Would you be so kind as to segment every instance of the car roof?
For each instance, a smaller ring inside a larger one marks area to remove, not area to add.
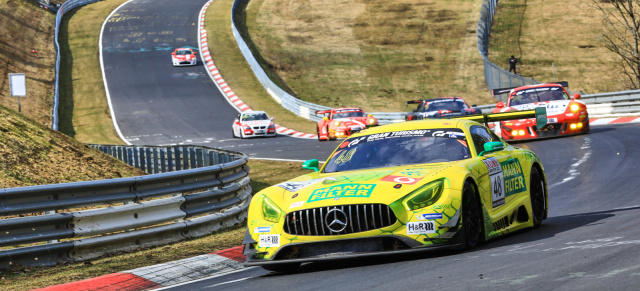
[[[536,88],[553,87],[557,87],[564,88],[562,85],[554,83],[542,83],[544,84],[528,85],[522,86],[514,88],[513,91],[514,92],[520,91],[523,90]]]
[[[343,111],[341,110],[348,111],[350,110],[355,111],[364,111],[360,108],[356,107],[345,107],[341,108],[335,108],[331,110],[334,111]]]
[[[262,114],[262,113],[266,114],[266,112],[264,111],[260,111],[248,110],[240,113],[245,114]]]
[[[479,125],[479,123],[470,120],[458,119],[446,119],[428,119],[395,123],[373,127],[367,129],[353,136],[366,135],[380,133],[411,130],[426,129],[453,128],[458,128],[463,129],[472,125]]]

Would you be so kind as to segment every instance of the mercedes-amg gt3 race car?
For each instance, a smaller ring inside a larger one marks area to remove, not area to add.
[[[427,118],[451,118],[459,116],[480,114],[482,113],[480,109],[475,107],[475,105],[471,107],[461,98],[457,97],[444,97],[440,98],[421,100],[413,100],[405,102],[407,105],[414,104],[419,104],[417,108],[405,116],[405,120],[409,121],[414,120],[419,120]]]
[[[268,116],[266,112],[262,111],[254,111],[250,110],[238,114],[234,120],[232,127],[233,137],[236,138],[238,137],[243,138],[264,136],[269,137],[273,137],[277,136],[275,124],[273,123],[273,119]]]
[[[564,88],[569,85],[565,82],[560,82],[511,88],[497,89],[492,90],[494,95],[509,93],[506,107],[503,102],[499,102],[493,112],[508,112],[522,110],[529,110],[541,106],[546,107],[548,118],[546,126],[538,126],[535,119],[527,119],[511,121],[503,121],[492,125],[494,132],[506,140],[524,140],[588,133],[590,130],[589,119],[586,105],[580,101],[580,94],[575,94],[572,99]]]
[[[171,53],[173,66],[189,66],[196,65],[197,61],[197,58],[194,51],[190,48],[178,48],[173,52]]]
[[[435,119],[391,124],[367,129],[343,141],[320,169],[318,160],[309,160],[302,165],[313,172],[265,189],[253,196],[248,212],[247,229],[243,243],[247,266],[259,265],[268,270],[281,271],[294,271],[301,263],[418,251],[442,248],[471,248],[484,241],[526,228],[537,227],[547,216],[547,185],[542,163],[534,152],[509,145],[476,120],[486,122],[515,118],[534,117],[534,110],[516,113],[505,113],[464,117],[472,120],[454,119]],[[544,122],[544,109],[540,108],[537,118]]]
[[[321,111],[316,111],[316,115],[323,114],[327,114],[317,124],[317,132],[318,140],[334,140],[337,138],[345,138],[369,127],[376,126],[379,124],[377,119],[370,114],[368,116],[361,108],[338,108],[334,109]]]

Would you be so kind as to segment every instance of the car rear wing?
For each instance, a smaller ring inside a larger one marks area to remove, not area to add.
[[[415,104],[421,104],[419,103],[423,102],[423,100],[413,100],[409,101],[406,101],[406,105]]]
[[[471,120],[488,125],[489,122],[494,122],[510,120],[523,119],[536,118],[536,127],[541,128],[545,126],[547,122],[547,116],[546,107],[537,107],[533,110],[515,111],[497,113],[470,115],[455,117],[455,119],[462,119]]]
[[[327,110],[320,110],[315,112],[316,115],[321,114],[329,114],[331,111],[331,109]]]
[[[516,88],[523,87],[521,86],[515,86],[517,87],[513,87],[494,89],[492,91],[492,95],[494,96],[502,94],[510,93],[510,91]],[[568,88],[568,82],[566,81],[561,81],[559,82],[546,83],[549,84],[557,84],[562,86],[566,88]]]

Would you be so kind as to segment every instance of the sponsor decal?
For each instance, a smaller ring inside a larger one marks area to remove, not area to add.
[[[419,222],[408,222],[406,225],[407,235],[435,233],[436,231],[435,226],[435,222],[433,221],[423,221]]]
[[[487,167],[490,179],[491,186],[492,200],[492,207],[496,207],[504,204],[505,202],[504,179],[503,171],[501,165],[496,158],[489,158],[482,161]]]
[[[508,196],[528,190],[527,189],[521,165],[518,159],[511,159],[501,163],[502,168],[504,175],[504,188],[505,196]]]
[[[416,219],[421,220],[428,220],[441,219],[443,218],[443,214],[441,213],[432,213],[428,214],[420,214],[416,215]]]
[[[355,155],[357,148],[353,148],[346,151],[344,151],[335,159],[334,163],[337,164],[345,163],[349,162],[354,155]]]
[[[447,208],[453,208],[449,205],[436,205],[432,206],[432,209],[437,210],[439,210]]]
[[[417,183],[422,178],[415,178],[411,177],[399,176],[390,175],[380,180],[382,181],[393,182],[403,184],[412,185]]]
[[[366,198],[370,196],[376,186],[375,184],[343,184],[330,187],[322,188],[314,190],[307,201],[308,203],[322,200],[340,198],[344,197],[347,198]]]
[[[308,186],[322,181],[326,179],[332,179],[330,178],[320,178],[318,179],[314,179],[305,181],[301,181],[285,182],[275,185],[275,186],[280,187],[290,192],[296,192]]]
[[[254,229],[254,233],[266,233],[271,232],[271,227],[257,227]]]
[[[557,118],[547,118],[547,123],[556,123],[558,122]]]
[[[259,238],[259,247],[279,247],[280,245],[280,238],[279,240],[280,235],[278,234],[270,234],[266,235],[260,235]]]
[[[372,142],[380,140],[385,140],[394,138],[415,137],[445,137],[449,138],[466,139],[462,130],[449,128],[448,129],[434,130],[427,129],[415,130],[411,130],[391,132],[387,132],[383,133],[373,134],[366,136],[354,138],[348,140],[349,144],[344,147],[349,148],[356,145],[361,143]]]
[[[300,201],[298,202],[292,203],[289,208],[296,208],[302,206],[304,203],[304,201]]]
[[[332,177],[327,179],[322,182],[323,185],[329,185],[347,183],[363,182],[372,180],[376,180],[388,175],[392,173],[392,170],[385,171],[379,171],[359,173],[345,175]]]

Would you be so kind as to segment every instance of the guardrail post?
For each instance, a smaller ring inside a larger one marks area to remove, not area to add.
[[[137,150],[140,164],[139,169],[147,173],[149,173],[146,168],[146,164],[145,153],[144,148],[136,148]]]
[[[166,157],[167,151],[164,149],[160,149],[160,156],[161,172],[167,172],[167,161]]]
[[[153,148],[153,154],[154,168],[153,173],[159,173],[159,158],[158,151],[160,151],[156,148]]]
[[[180,154],[180,147],[176,146],[177,147],[174,147],[175,154],[175,158],[174,158],[176,169],[174,170],[178,171],[182,170],[181,163],[182,160]]]
[[[190,169],[189,162],[189,151],[187,147],[185,146],[184,146],[181,148],[183,160],[183,168],[186,169]]]
[[[172,153],[171,148],[167,149],[167,157],[168,167],[168,171],[170,171],[170,172],[174,170],[174,162],[173,151]]]
[[[152,156],[152,152],[150,148],[144,148],[143,150],[147,151],[146,152],[147,169],[147,173],[154,173],[153,169]]]

